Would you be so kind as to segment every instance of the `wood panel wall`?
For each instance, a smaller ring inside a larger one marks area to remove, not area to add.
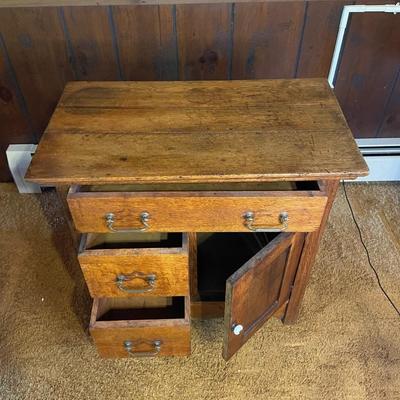
[[[4,152],[9,143],[34,143],[39,140],[66,82],[70,80],[167,80],[326,77],[328,72],[343,5],[351,3],[344,1],[329,1],[200,4],[21,8],[0,8],[0,180],[10,180]],[[356,137],[375,137],[400,136],[400,78],[400,16],[371,14],[352,16],[337,82],[337,94]]]

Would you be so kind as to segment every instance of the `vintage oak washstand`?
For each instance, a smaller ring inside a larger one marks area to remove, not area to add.
[[[78,256],[93,302],[90,331],[99,352],[103,357],[186,355],[190,353],[190,318],[225,315],[223,358],[228,359],[274,314],[285,323],[295,323],[319,243],[340,179],[353,179],[368,172],[334,95],[325,80],[321,79],[280,80],[171,82],[73,82],[68,84],[42,138],[26,178],[41,184],[70,187],[67,200],[76,230],[82,233]]]

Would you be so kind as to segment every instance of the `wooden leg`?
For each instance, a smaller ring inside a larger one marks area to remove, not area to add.
[[[80,236],[81,236],[75,229],[69,209],[67,201],[67,196],[69,188],[69,186],[57,186],[56,189],[58,195],[61,201],[63,208],[71,234],[73,241],[75,249],[78,250],[80,240]]]
[[[311,271],[323,232],[332,206],[339,184],[339,180],[322,181],[321,184],[327,193],[328,199],[320,227],[317,231],[307,234],[305,241],[301,258],[299,264],[290,298],[286,310],[285,314],[282,320],[285,324],[295,323],[297,321],[299,314],[306,287],[309,280]]]
[[[190,296],[193,302],[199,298],[198,288],[197,273],[197,233],[190,232],[188,233],[189,245],[189,278]]]

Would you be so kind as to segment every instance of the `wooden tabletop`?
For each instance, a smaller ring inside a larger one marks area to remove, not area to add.
[[[324,79],[298,79],[292,80],[206,81],[186,82],[72,82],[68,84],[42,138],[27,175],[28,180],[43,184],[108,183],[233,182],[328,179],[333,178],[353,178],[366,175],[368,170],[349,129],[334,95]]]

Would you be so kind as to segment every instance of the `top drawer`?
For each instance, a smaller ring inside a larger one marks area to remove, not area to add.
[[[316,182],[284,182],[282,183],[198,185],[130,185],[92,186],[75,186],[71,188],[68,197],[68,204],[77,230],[84,232],[132,231],[179,232],[242,232],[270,230],[284,230],[294,232],[311,232],[319,228],[327,199],[326,195]]]

